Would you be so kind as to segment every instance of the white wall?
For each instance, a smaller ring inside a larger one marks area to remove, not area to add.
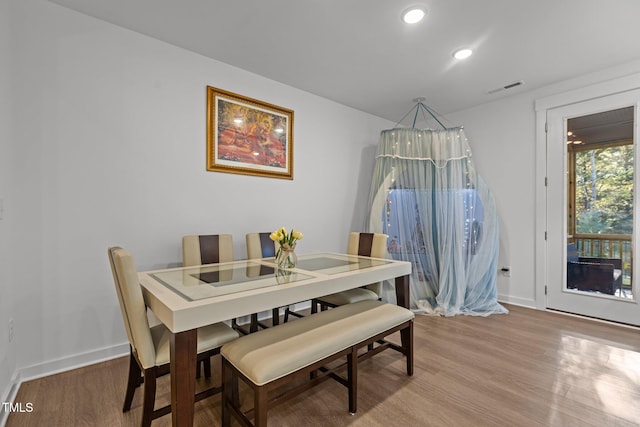
[[[10,195],[11,141],[11,79],[10,56],[10,25],[9,0],[0,0],[0,71],[0,124],[0,199],[2,204],[0,210],[5,206]],[[15,370],[16,352],[14,343],[9,343],[8,324],[13,315],[14,295],[9,285],[11,274],[10,270],[11,264],[9,258],[11,218],[0,211],[2,218],[0,222],[0,402],[9,392],[9,386]],[[0,413],[0,425],[3,417]]]
[[[544,229],[539,226],[545,219],[538,219],[538,229],[536,229],[536,211],[544,200],[536,199],[536,172],[539,167],[543,170],[537,176],[544,177],[544,163],[536,160],[540,152],[536,145],[536,123],[535,100],[640,72],[640,60],[575,78],[536,90],[522,93],[446,116],[450,122],[463,125],[470,142],[478,172],[487,182],[495,197],[500,223],[500,257],[499,266],[511,266],[511,277],[498,276],[499,300],[532,307],[545,308],[543,277],[536,270],[536,244],[543,247]]]
[[[18,368],[31,376],[67,366],[70,359],[92,361],[123,349],[126,338],[107,260],[107,246],[116,244],[132,250],[140,271],[179,264],[181,260],[181,235],[199,233],[233,233],[237,258],[245,257],[244,235],[248,232],[269,231],[280,226],[300,228],[305,234],[298,251],[345,251],[348,231],[361,227],[369,189],[358,186],[370,180],[379,132],[392,123],[204,57],[94,19],[41,0],[13,1],[14,42],[13,64],[20,72],[14,83],[15,137],[12,160],[14,197],[6,214],[16,218],[12,260],[16,273],[10,286],[14,292]],[[207,84],[295,110],[295,158],[294,181],[206,172],[206,89]]]

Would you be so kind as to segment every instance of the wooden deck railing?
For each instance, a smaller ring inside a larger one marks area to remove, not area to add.
[[[571,240],[575,243],[580,256],[591,257],[618,258],[622,260],[623,272],[623,285],[630,285],[631,281],[633,260],[632,241],[632,235],[580,234],[575,234]]]

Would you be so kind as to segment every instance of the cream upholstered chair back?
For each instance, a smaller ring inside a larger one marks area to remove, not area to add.
[[[233,240],[231,234],[218,234],[214,235],[189,235],[183,237],[182,242],[183,266],[188,267],[216,263],[229,262],[234,260],[233,251]]]
[[[144,369],[155,366],[156,353],[146,312],[146,307],[133,257],[130,252],[119,247],[110,247],[108,250],[114,281],[127,334],[132,350]]]
[[[386,246],[388,237],[386,234],[376,233],[370,233],[350,232],[347,250],[347,254],[372,257],[377,258],[386,258],[387,248]]]
[[[279,247],[278,243],[273,241],[269,237],[271,233],[267,232],[261,233],[246,233],[246,239],[247,259],[254,259],[275,257],[276,252]]]
[[[386,234],[378,233],[370,233],[350,232],[347,250],[347,254],[365,256],[376,258],[386,258],[387,250],[387,241],[388,237]],[[382,285],[380,282],[368,285],[367,288],[379,295],[381,295]]]

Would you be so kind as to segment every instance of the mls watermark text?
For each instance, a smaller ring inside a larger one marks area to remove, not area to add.
[[[5,413],[29,413],[33,412],[34,408],[31,402],[22,403],[22,402],[11,403],[13,402],[2,402],[2,408]]]

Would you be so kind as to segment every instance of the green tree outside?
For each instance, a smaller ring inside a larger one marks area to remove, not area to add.
[[[633,144],[625,145],[604,147],[591,150],[585,150],[576,152],[576,232],[582,234],[632,234],[633,228]]]

